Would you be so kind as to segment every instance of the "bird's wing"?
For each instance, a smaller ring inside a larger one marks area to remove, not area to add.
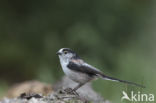
[[[91,76],[97,76],[95,75],[100,74],[103,72],[101,72],[97,69],[90,65],[82,61],[81,62],[81,63],[76,61],[73,61],[69,62],[70,63],[66,66],[71,70],[79,72],[84,73],[85,73]]]

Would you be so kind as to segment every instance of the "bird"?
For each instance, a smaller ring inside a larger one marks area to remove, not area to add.
[[[78,90],[81,87],[87,83],[98,78],[101,78],[105,80],[109,80],[113,81],[120,82],[127,84],[134,85],[140,87],[145,88],[145,86],[132,82],[127,81],[118,79],[110,76],[105,75],[103,72],[91,65],[87,63],[82,59],[78,56],[78,54],[71,49],[69,48],[62,48],[58,50],[56,54],[58,55],[62,69],[63,69],[63,71],[67,76],[68,77],[75,82],[79,83],[78,84],[75,88],[71,89],[74,91]]]

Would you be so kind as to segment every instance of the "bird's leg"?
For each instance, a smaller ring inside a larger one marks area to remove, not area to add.
[[[79,96],[79,94],[75,91],[84,85],[86,83],[81,83],[77,85],[72,91],[75,95]]]
[[[80,88],[80,87],[84,85],[84,83],[81,83],[79,84],[72,90],[75,91]]]
[[[74,89],[68,88],[64,89],[66,90],[64,91],[70,94],[73,94],[79,96],[79,94],[75,91],[85,84],[84,82],[83,84],[81,83],[77,85]]]

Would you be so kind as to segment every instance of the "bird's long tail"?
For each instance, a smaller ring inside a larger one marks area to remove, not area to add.
[[[128,84],[133,85],[140,87],[145,88],[145,86],[132,82],[127,81],[118,79],[113,77],[107,76],[103,74],[100,74],[100,77],[102,77],[102,79],[109,80],[113,81],[120,82]]]

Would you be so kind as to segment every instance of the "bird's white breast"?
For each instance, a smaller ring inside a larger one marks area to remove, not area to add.
[[[69,64],[65,62],[61,62],[61,65],[63,70],[66,75],[71,75],[70,71],[71,72],[71,70],[69,70],[67,66]]]

